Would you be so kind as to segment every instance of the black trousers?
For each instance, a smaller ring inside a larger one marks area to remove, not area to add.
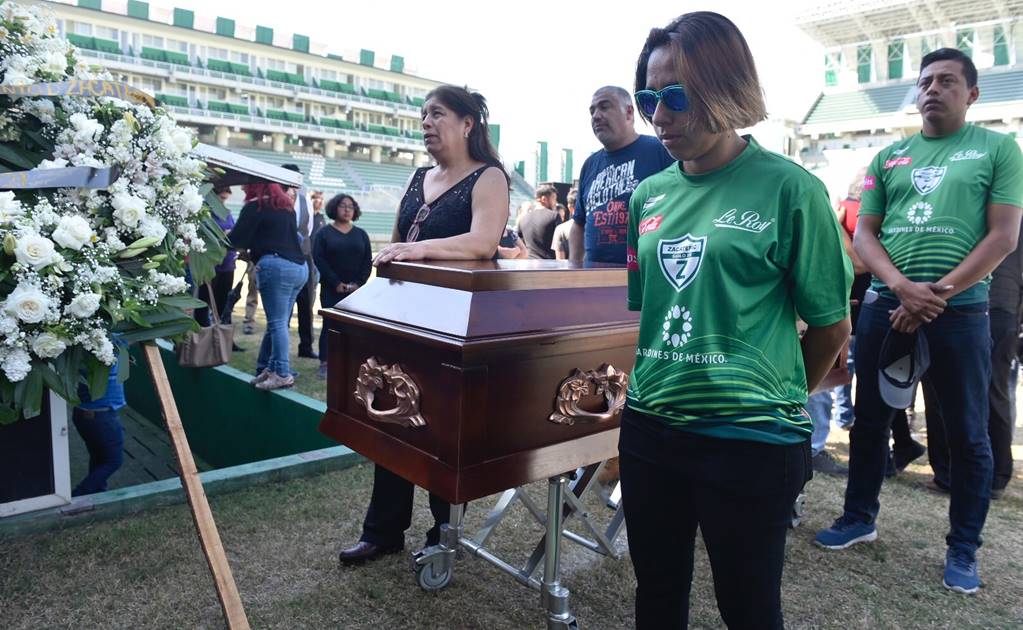
[[[224,308],[226,304],[228,293],[232,287],[234,271],[228,271],[218,272],[210,282],[213,292],[214,303],[222,318],[224,318]],[[194,317],[199,324],[203,326],[210,326],[210,313],[208,307],[194,310]],[[209,304],[210,299],[205,283],[199,286],[197,298]]]
[[[334,289],[321,284],[320,289],[320,300],[321,308],[328,308],[333,306],[342,299],[348,295],[347,293],[343,294],[336,291]],[[321,362],[327,362],[327,347],[328,331],[326,322],[321,319],[321,328],[318,345],[318,352]]]
[[[413,505],[414,485],[410,482],[379,465],[375,465],[373,490],[369,507],[364,521],[363,532],[360,540],[384,547],[404,547],[404,532],[410,527]],[[450,504],[431,492],[429,498],[430,508],[435,522],[427,534],[426,546],[434,545],[439,542],[440,525],[449,522]]]
[[[991,308],[989,312],[992,342],[991,358],[992,362],[992,378],[989,388],[989,402],[990,412],[988,429],[994,463],[992,489],[1005,489],[1013,475],[1012,436],[1013,429],[1012,406],[1009,396],[1011,367],[1019,348],[1018,326],[1019,318],[1017,314],[1000,309]],[[928,453],[935,481],[943,487],[948,488],[950,484],[950,452],[941,411],[933,391],[925,387],[924,393],[927,411]]]
[[[731,630],[783,628],[780,590],[787,530],[790,526],[794,501],[812,472],[809,436],[805,442],[789,445],[711,438],[673,429],[648,416],[628,409],[623,414],[619,445],[622,491],[630,553],[637,579],[636,600],[636,629],[665,629],[687,628],[696,531],[699,526],[710,560],[718,609]]]
[[[314,292],[317,284],[316,280],[310,278],[299,292],[296,302],[298,314],[298,324],[299,342],[298,351],[301,353],[307,353],[312,351],[313,347],[313,341],[312,326],[313,318],[312,307],[314,300]]]

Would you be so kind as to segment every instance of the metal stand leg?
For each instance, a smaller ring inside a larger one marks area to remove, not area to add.
[[[547,612],[547,630],[578,629],[577,621],[570,611],[568,599],[570,594],[569,590],[560,584],[559,568],[560,562],[560,543],[563,519],[562,507],[565,500],[565,489],[568,479],[564,474],[549,479],[548,502],[545,548],[544,571],[541,593],[542,604]]]
[[[425,590],[439,590],[447,586],[452,578],[455,554],[459,547],[459,541],[463,534],[464,504],[451,505],[449,523],[441,525],[440,534],[440,541],[438,545],[425,548],[413,554],[413,568],[419,586]]]

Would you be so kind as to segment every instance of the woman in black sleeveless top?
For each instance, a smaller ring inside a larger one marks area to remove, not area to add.
[[[380,265],[393,261],[489,259],[493,257],[508,219],[510,182],[490,141],[487,126],[488,111],[484,97],[454,86],[442,86],[428,93],[422,112],[422,129],[427,150],[438,164],[434,167],[418,168],[411,178],[400,205],[391,243],[377,254],[373,264]],[[359,542],[340,553],[339,560],[344,564],[355,564],[404,549],[404,533],[411,523],[414,485],[377,464],[375,471],[373,493]],[[440,524],[448,522],[450,504],[431,493],[429,506],[436,522],[427,535],[427,546],[438,544]]]

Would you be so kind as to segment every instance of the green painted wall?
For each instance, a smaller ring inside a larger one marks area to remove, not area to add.
[[[161,351],[180,415],[193,452],[216,468],[239,465],[338,445],[319,433],[317,427],[326,407],[324,403],[293,392],[262,392],[247,384],[250,376],[230,367],[199,369],[180,368],[176,356],[164,345]],[[142,415],[162,426],[162,415],[140,347],[132,350],[133,359],[130,376],[125,385],[128,404]]]

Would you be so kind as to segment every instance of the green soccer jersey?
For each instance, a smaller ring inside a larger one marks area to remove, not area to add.
[[[718,171],[686,176],[678,163],[640,183],[630,201],[628,308],[642,311],[636,359],[628,391],[628,406],[679,428],[714,437],[786,444],[807,440],[813,427],[803,410],[807,397],[805,373],[796,325],[797,314],[811,326],[824,327],[847,318],[852,269],[823,183],[799,166],[760,147],[751,137],[748,145],[738,157]]]
[[[859,214],[883,216],[879,240],[896,268],[909,279],[918,282],[936,282],[958,265],[987,234],[986,208],[990,203],[1020,206],[1023,201],[1023,158],[1016,142],[1009,136],[968,124],[953,135],[931,139],[919,133],[885,148],[873,160],[865,177]],[[988,300],[988,277],[950,299],[950,304],[968,304]],[[895,296],[876,276],[872,281],[872,288],[889,297]]]

